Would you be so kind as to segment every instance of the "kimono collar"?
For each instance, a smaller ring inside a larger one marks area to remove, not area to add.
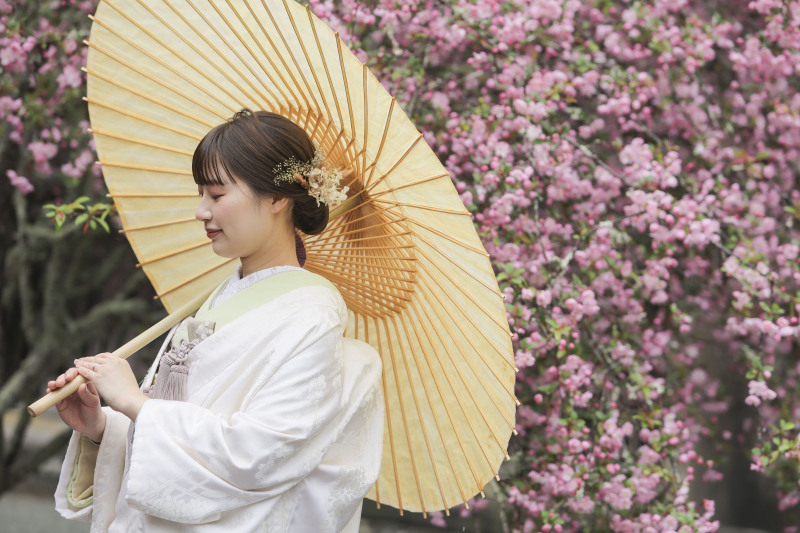
[[[216,296],[210,308],[212,308],[221,303],[242,290],[270,276],[284,272],[291,271],[298,271],[303,269],[299,267],[287,265],[281,265],[257,271],[243,278],[241,275],[241,266],[238,267],[226,285]]]

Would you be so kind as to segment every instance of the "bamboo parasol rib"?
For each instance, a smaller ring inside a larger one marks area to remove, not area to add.
[[[382,355],[386,422],[381,476],[367,497],[403,510],[427,512],[449,508],[482,493],[483,486],[496,476],[515,426],[514,363],[504,305],[487,255],[445,169],[392,96],[334,33],[309,10],[290,0],[103,0],[97,8],[89,41],[87,101],[99,158],[126,235],[163,305],[171,312],[228,277],[237,263],[214,256],[199,224],[192,224],[197,191],[191,176],[191,153],[207,131],[244,107],[280,112],[304,128],[332,165],[348,171],[349,200],[332,212],[327,231],[317,236],[301,235],[307,250],[306,269],[325,276],[338,287],[348,305],[350,318],[345,335],[371,343]]]

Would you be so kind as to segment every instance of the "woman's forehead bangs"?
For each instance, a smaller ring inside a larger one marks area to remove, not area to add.
[[[215,131],[201,141],[193,157],[192,172],[195,183],[202,186],[217,185],[223,185],[229,182],[234,182],[233,174],[226,163],[230,158],[230,149],[226,146],[225,137],[220,131]]]

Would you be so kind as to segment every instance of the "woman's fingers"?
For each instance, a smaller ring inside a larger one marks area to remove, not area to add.
[[[66,372],[60,375],[55,379],[48,382],[46,392],[50,393],[63,387],[69,382],[79,375],[83,375],[86,379],[91,379],[97,376],[97,372],[104,363],[108,363],[114,356],[110,353],[102,353],[95,356],[81,358],[74,361],[76,366],[67,370]],[[97,394],[96,389],[92,386],[92,394]]]
[[[49,392],[56,390],[64,385],[64,374],[60,374],[55,380],[48,381],[47,390]]]
[[[79,374],[84,377],[87,381],[91,381],[98,377],[98,369],[97,365],[93,365],[84,363],[78,363],[77,366]]]
[[[96,377],[104,365],[109,364],[113,364],[117,358],[110,353],[106,352],[93,356],[76,359],[74,362],[79,373],[85,377]]]
[[[85,384],[83,384],[79,387],[78,392],[81,402],[85,405],[89,407],[93,407],[99,404],[99,397],[97,393],[96,389],[93,383],[88,382]]]
[[[78,372],[76,368],[69,368],[65,373],[60,375],[54,380],[48,381],[47,391],[48,393],[58,389],[62,387],[77,376]]]

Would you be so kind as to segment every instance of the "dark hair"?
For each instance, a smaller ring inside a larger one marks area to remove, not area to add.
[[[232,181],[242,180],[259,196],[271,195],[292,198],[292,216],[294,227],[307,234],[319,234],[325,229],[329,218],[328,205],[318,203],[301,184],[285,181],[275,184],[275,170],[280,164],[292,159],[301,163],[311,162],[315,154],[315,148],[307,133],[299,126],[286,117],[269,112],[244,109],[235,114],[229,121],[213,128],[200,142],[194,152],[192,163],[192,171],[195,182],[199,185],[223,185],[222,174],[228,175]]]

